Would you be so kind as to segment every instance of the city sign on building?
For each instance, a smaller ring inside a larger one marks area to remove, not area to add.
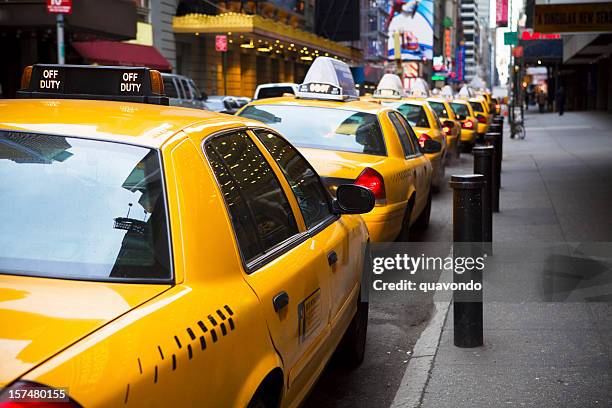
[[[507,45],[514,46],[518,44],[518,32],[514,31],[515,32],[505,32],[504,35],[504,45]]]
[[[508,27],[508,0],[496,0],[496,27]]]
[[[535,9],[534,30],[543,33],[597,32],[607,32],[612,31],[612,2],[604,3],[582,3],[560,4],[536,4]]]
[[[51,14],[70,14],[72,11],[72,0],[47,0],[46,2],[47,8],[47,12]]]

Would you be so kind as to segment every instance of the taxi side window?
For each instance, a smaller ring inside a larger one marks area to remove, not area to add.
[[[332,216],[328,194],[321,182],[316,172],[294,147],[282,138],[275,134],[266,130],[257,130],[255,133],[277,163],[283,172],[294,193],[302,213],[307,228],[311,228],[322,222]]]
[[[182,79],[180,79],[182,87],[183,87],[185,95],[185,99],[194,99],[191,89],[188,82],[186,80]]]
[[[172,78],[170,77],[164,77],[163,79],[164,87],[164,91],[167,97],[170,98],[178,98],[178,91]]]
[[[271,167],[257,147],[245,132],[235,132],[210,139],[205,146],[206,153],[223,194],[232,222],[243,258],[248,263],[282,242],[299,233],[296,221],[289,203]]]
[[[401,116],[394,112],[389,113],[389,117],[395,128],[397,133],[404,152],[405,158],[415,155],[418,151],[411,142],[410,137],[408,133],[408,129],[412,130],[407,123],[403,124],[402,121],[406,122]]]

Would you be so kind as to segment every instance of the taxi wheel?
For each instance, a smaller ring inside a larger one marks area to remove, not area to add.
[[[262,397],[258,395],[257,395],[253,397],[253,398],[249,403],[247,407],[248,408],[267,408],[267,407]]]
[[[431,212],[432,198],[431,187],[426,206],[421,213],[415,222],[413,227],[423,230],[427,229],[429,225]]]
[[[357,311],[345,333],[338,350],[345,365],[351,368],[356,368],[362,363],[365,355],[369,309],[369,302],[361,302],[361,296],[359,296],[357,308]]]

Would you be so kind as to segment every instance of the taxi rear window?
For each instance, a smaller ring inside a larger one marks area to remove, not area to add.
[[[451,103],[451,107],[457,116],[466,117],[470,116],[470,113],[468,108],[465,104],[461,103]]]
[[[447,118],[450,116],[449,115],[444,104],[445,103],[437,102],[430,101],[428,102],[431,107],[436,113],[439,117],[443,118]]]
[[[479,112],[484,112],[484,108],[481,102],[470,102],[470,104],[474,110],[474,111]]]
[[[148,148],[117,143],[77,138],[6,131],[0,130],[0,197],[0,223],[2,230],[0,237],[0,274],[6,274],[102,281],[168,282],[172,278],[167,215],[163,187],[159,152]]]
[[[418,105],[406,104],[402,104],[396,108],[413,127],[431,128],[425,110],[422,106]]]
[[[382,133],[377,116],[373,114],[343,109],[303,106],[267,105],[253,105],[245,108],[239,115],[266,123],[275,128],[293,144],[299,147],[352,152],[373,155],[386,156],[386,149]]]

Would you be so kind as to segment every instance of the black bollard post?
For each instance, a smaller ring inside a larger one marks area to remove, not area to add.
[[[492,145],[494,148],[494,179],[495,179],[493,184],[494,188],[494,193],[492,202],[492,206],[493,212],[499,212],[499,190],[501,187],[501,168],[502,164],[501,149],[501,137],[500,133],[486,133],[485,140],[488,145]]]
[[[485,180],[482,205],[483,211],[483,234],[482,241],[484,244],[484,250],[487,255],[492,255],[492,235],[493,231],[492,214],[492,206],[494,187],[494,162],[493,158],[494,150],[494,146],[475,146],[473,149],[474,163],[474,173],[483,175]]]
[[[503,116],[497,116],[495,119],[495,123],[497,123],[499,127],[500,139],[501,137],[500,146],[500,151],[503,159],[503,142],[504,138],[503,133],[503,126],[504,120]]]
[[[484,175],[453,175],[449,184],[453,190],[453,257],[467,259],[482,256],[483,220],[482,198],[484,183]],[[454,346],[465,348],[483,346],[483,315],[482,292],[470,293],[455,290],[453,304],[454,330]],[[482,271],[467,268],[461,273],[456,269],[453,274],[453,281],[458,284],[472,282],[482,284]]]

